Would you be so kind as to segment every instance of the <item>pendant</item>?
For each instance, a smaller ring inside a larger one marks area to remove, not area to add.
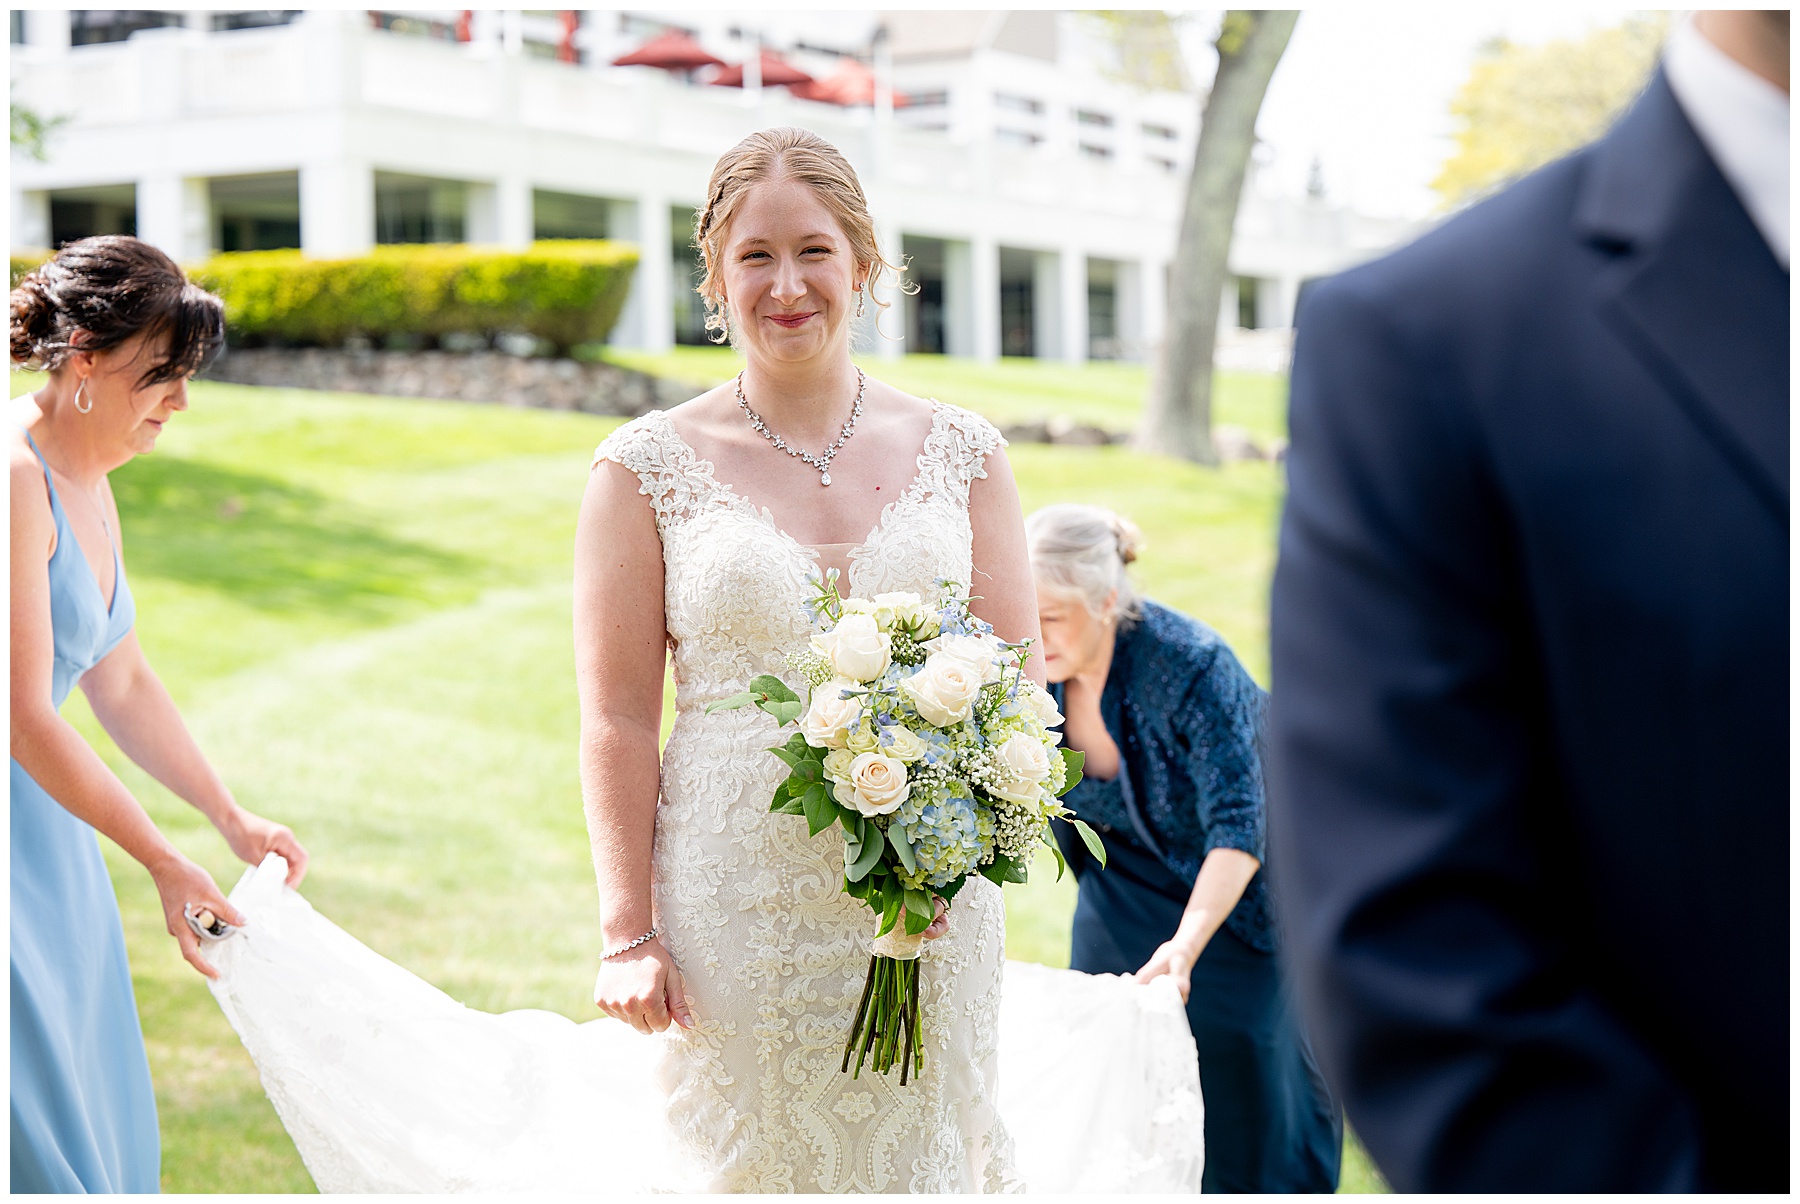
[[[821,473],[821,486],[831,486],[831,478],[829,472],[827,471]]]

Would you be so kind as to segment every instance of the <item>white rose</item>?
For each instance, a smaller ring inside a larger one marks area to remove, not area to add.
[[[923,613],[919,596],[912,592],[897,591],[878,594],[874,596],[875,616],[884,630],[910,630],[915,629]]]
[[[1022,688],[1022,699],[1029,711],[1048,729],[1053,728],[1062,723],[1064,719],[1049,692],[1034,682],[1027,681]]]
[[[926,721],[938,727],[948,726],[966,718],[982,684],[980,671],[961,658],[941,653],[931,654],[918,672],[902,681],[900,687]]]
[[[858,754],[851,765],[850,786],[852,793],[852,806],[865,816],[887,815],[897,810],[908,796],[910,788],[904,763],[897,759],[875,752]]]
[[[890,741],[885,750],[888,755],[909,763],[915,762],[923,758],[928,747],[925,741],[913,731],[901,725],[896,725],[888,729]]]
[[[850,768],[856,754],[844,747],[830,752],[823,758],[823,768],[828,777],[835,782],[844,783],[849,781]]]
[[[1050,774],[1047,752],[1042,742],[1033,736],[1020,733],[1012,736],[997,749],[997,757],[1001,768],[1009,775],[1007,780],[998,786],[995,792],[1007,799],[1022,803],[1037,802],[1041,796],[1042,786]]]
[[[845,744],[847,749],[858,754],[877,751],[880,747],[879,740],[875,732],[873,722],[866,718],[847,733]]]
[[[940,635],[934,642],[934,651],[941,654],[956,657],[974,667],[980,674],[984,684],[998,681],[1002,674],[1001,654],[1006,651],[1003,645],[992,637],[964,635]]]
[[[812,649],[828,661],[837,675],[860,682],[869,682],[879,677],[888,667],[891,651],[891,638],[881,631],[873,615],[855,613],[845,615],[831,632],[815,634],[811,644]]]
[[[809,707],[801,722],[801,731],[811,746],[835,749],[844,749],[847,731],[859,721],[862,707],[859,697],[844,695],[845,690],[861,690],[861,683],[838,677],[817,687],[812,692]]]

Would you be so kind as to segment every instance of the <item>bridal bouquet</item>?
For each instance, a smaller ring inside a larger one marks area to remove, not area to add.
[[[1061,874],[1064,860],[1048,828],[1053,818],[1071,821],[1098,860],[1105,854],[1096,835],[1057,800],[1080,780],[1083,754],[1059,747],[1059,714],[1050,695],[1021,671],[1029,644],[1008,645],[972,612],[952,582],[941,582],[933,605],[912,593],[878,594],[871,600],[839,597],[833,571],[809,605],[815,629],[807,648],[788,653],[786,660],[810,685],[806,702],[772,674],[756,677],[747,692],[712,704],[709,711],[755,705],[797,730],[784,745],[769,750],[792,770],[775,791],[771,811],[804,816],[814,837],[837,824],[844,840],[844,892],[865,902],[879,917],[868,977],[841,1068],[858,1076],[866,1058],[880,1074],[901,1066],[901,1084],[923,1067],[917,962],[924,932],[934,917],[934,895],[951,900],[973,873],[1000,884],[1025,881],[1032,854],[1040,843],[1053,851]]]

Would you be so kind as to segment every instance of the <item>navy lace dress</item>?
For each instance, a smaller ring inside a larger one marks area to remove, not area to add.
[[[1102,720],[1121,753],[1121,772],[1112,780],[1084,779],[1064,801],[1098,830],[1109,851],[1104,870],[1056,825],[1080,886],[1072,940],[1071,968],[1093,973],[1134,973],[1175,933],[1203,859],[1214,847],[1236,848],[1264,860],[1264,819],[1260,744],[1265,696],[1220,637],[1203,623],[1148,601],[1141,619],[1121,625],[1101,703]],[[1342,1114],[1327,1090],[1297,1019],[1275,957],[1276,938],[1264,872],[1259,870],[1192,970],[1188,1015],[1198,1048],[1205,1112],[1205,1192],[1333,1191],[1338,1181]],[[1050,687],[1060,706],[1062,687]]]

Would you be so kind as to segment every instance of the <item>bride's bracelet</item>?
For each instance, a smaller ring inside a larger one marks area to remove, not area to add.
[[[605,952],[599,960],[604,961],[623,954],[642,945],[658,936],[660,932],[660,927],[652,927],[649,931],[617,949]]]

